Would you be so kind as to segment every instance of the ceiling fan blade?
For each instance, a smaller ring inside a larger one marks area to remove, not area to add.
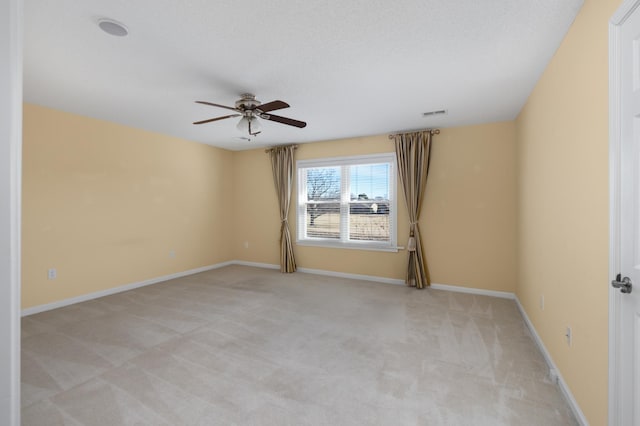
[[[307,123],[285,117],[269,114],[264,114],[259,116],[264,119],[277,122],[288,125],[297,127],[302,128],[306,127]]]
[[[237,109],[232,107],[222,105],[204,101],[194,101],[197,103],[212,106],[223,108],[235,111],[237,111]]]
[[[220,120],[229,118],[234,117],[240,116],[242,114],[231,114],[233,115],[229,115],[215,118],[199,121],[192,123],[195,124],[195,125],[207,123]]]
[[[290,106],[287,103],[279,100],[274,100],[276,101],[269,102],[265,104],[261,104],[255,108],[261,111],[264,112],[287,108]]]

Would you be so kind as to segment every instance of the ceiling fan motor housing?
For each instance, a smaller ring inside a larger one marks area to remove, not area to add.
[[[261,105],[261,102],[255,99],[255,95],[251,94],[242,94],[241,99],[235,102],[235,107],[243,111],[252,110]]]

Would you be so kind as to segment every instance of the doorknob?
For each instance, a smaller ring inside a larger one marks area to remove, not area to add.
[[[614,288],[619,288],[622,293],[626,293],[627,294],[632,292],[632,283],[630,278],[626,277],[622,278],[620,273],[618,274],[615,280],[612,281],[611,284]]]

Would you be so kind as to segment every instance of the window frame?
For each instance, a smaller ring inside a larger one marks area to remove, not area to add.
[[[296,161],[297,196],[296,203],[296,244],[306,246],[396,252],[400,249],[397,245],[397,200],[398,196],[396,156],[394,152],[387,153],[300,160]],[[378,242],[371,240],[360,241],[349,239],[348,225],[350,212],[349,206],[351,202],[350,195],[350,174],[343,172],[351,166],[382,163],[389,164],[389,241]],[[340,200],[340,239],[331,238],[307,237],[307,212],[306,207],[307,203],[306,170],[315,167],[341,167],[340,180],[341,195]]]

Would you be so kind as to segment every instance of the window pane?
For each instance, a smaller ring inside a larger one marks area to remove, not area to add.
[[[350,202],[349,229],[349,240],[385,241],[390,242],[390,222],[389,207],[388,203],[364,202]]]
[[[380,164],[375,164],[355,165],[350,167],[351,200],[389,200],[389,163],[382,163]]]
[[[318,167],[307,169],[306,177],[307,199],[309,201],[323,201],[334,200],[339,201],[341,196],[340,192],[341,178],[340,167]]]
[[[351,202],[349,208],[349,240],[390,241],[389,196],[389,175],[390,167],[388,163],[356,165],[350,167]]]
[[[307,233],[307,237],[340,239],[340,202],[330,202],[328,203],[307,203],[306,207]]]

